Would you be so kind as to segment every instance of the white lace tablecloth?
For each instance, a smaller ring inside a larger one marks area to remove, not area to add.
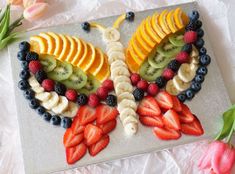
[[[92,165],[64,172],[57,172],[57,174],[61,173],[76,174],[80,173],[85,174],[93,173],[97,174],[102,173],[121,174],[151,174],[155,173],[168,174],[195,174],[204,173],[197,168],[196,162],[202,152],[206,142],[199,142],[177,147],[159,152],[142,155],[100,164]],[[43,20],[38,21],[34,23],[29,23],[25,22],[22,28],[27,30],[36,28],[88,20],[123,13],[130,10],[135,11],[144,10],[177,3],[188,2],[187,0],[173,0],[169,1],[165,0],[105,0],[47,0],[50,6],[46,16]],[[199,0],[200,10],[205,22],[202,24],[206,27],[209,38],[224,79],[226,87],[229,93],[230,98],[234,103],[235,99],[235,42],[234,38],[235,30],[235,23],[233,22],[235,17],[235,1],[229,0]],[[11,75],[10,63],[6,49],[0,52],[0,174],[24,174],[22,155],[20,147],[20,143],[13,90],[13,85]],[[20,14],[21,9],[16,9],[12,18]],[[0,8],[5,4],[5,0],[0,0]],[[235,173],[234,169],[232,173]]]

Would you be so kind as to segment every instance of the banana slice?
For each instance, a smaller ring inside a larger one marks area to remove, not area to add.
[[[118,83],[115,87],[115,92],[117,95],[118,96],[125,92],[127,92],[132,93],[133,89],[133,86],[129,83],[125,82],[122,82]]]
[[[111,79],[114,79],[118,76],[125,76],[129,77],[130,75],[130,74],[127,68],[119,66],[111,70]]]
[[[51,93],[47,92],[43,92],[41,93],[37,93],[35,94],[35,98],[42,102],[49,100],[50,96],[51,98]]]
[[[129,116],[125,118],[122,122],[124,126],[128,124],[129,123],[138,123],[138,121],[136,117],[132,115],[129,115]]]
[[[118,103],[119,103],[124,99],[135,100],[133,94],[129,92],[124,92],[120,94],[117,98]]]
[[[52,108],[52,111],[56,114],[60,114],[65,111],[68,107],[68,102],[67,98],[63,96],[59,96],[59,101],[57,105]]]
[[[124,50],[124,47],[121,42],[110,42],[106,44],[106,52],[107,52],[113,48],[115,47],[121,49],[119,50]]]
[[[110,55],[112,51],[113,52],[117,52],[115,51],[119,52],[123,52],[123,46],[119,47],[121,46],[115,46],[111,47],[107,52],[107,55]]]
[[[179,92],[173,83],[173,80],[169,80],[166,85],[166,91],[171,94],[173,95],[177,95],[181,92],[180,91]]]
[[[135,112],[137,108],[137,105],[135,101],[127,99],[125,99],[123,100],[119,103],[118,104],[118,111],[120,112],[124,110],[126,108],[132,108]]]
[[[173,79],[173,83],[177,90],[181,92],[189,88],[190,87],[190,83],[186,83],[180,79],[178,75],[176,75]]]
[[[114,42],[119,40],[120,38],[120,33],[117,29],[110,27],[106,28],[103,32],[103,40],[108,43],[109,42]]]
[[[199,66],[200,65],[191,63],[190,65],[190,69],[196,73],[197,70]]]
[[[34,76],[31,76],[28,80],[29,84],[32,88],[34,87],[38,87],[41,85],[39,83]]]
[[[129,123],[124,126],[124,131],[125,129],[126,134],[130,136],[135,134],[137,132],[138,128],[138,127],[137,123]]]
[[[191,57],[190,64],[199,64],[199,57]]]
[[[116,76],[113,81],[115,86],[116,86],[118,83],[123,82],[131,83],[130,78],[124,75],[120,75],[122,76]]]
[[[190,68],[190,64],[185,63],[181,65],[178,71],[178,75],[181,80],[186,83],[190,82],[191,81],[192,81],[195,76],[195,71],[192,71],[191,66]]]
[[[117,60],[111,63],[111,69],[114,69],[115,67],[122,66],[127,68],[127,66],[124,61],[120,60]]]
[[[198,57],[199,55],[199,53],[196,47],[193,45],[192,50],[190,54],[190,57]]]
[[[123,122],[124,119],[129,116],[135,116],[136,118],[136,113],[133,109],[129,108],[125,108],[125,109],[121,111],[119,117],[120,115],[120,120]]]
[[[108,56],[108,60],[111,65],[114,61],[119,60],[125,61],[125,54],[123,52],[119,51],[113,51],[109,53]]]
[[[44,92],[44,88],[40,86],[34,86],[36,87],[32,87],[32,89],[37,95],[37,93],[41,93]]]
[[[78,109],[78,108],[77,104],[73,103],[74,102],[69,102],[68,104],[68,108],[61,114],[64,115],[64,116],[72,118],[76,116]]]
[[[57,105],[59,101],[59,97],[57,93],[55,92],[51,92],[51,98],[50,99],[46,101],[41,103],[43,107],[49,110],[50,110]]]

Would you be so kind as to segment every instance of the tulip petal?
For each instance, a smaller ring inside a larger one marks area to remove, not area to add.
[[[43,0],[23,0],[23,6],[26,8],[36,3],[43,2],[45,1]]]
[[[43,3],[36,3],[30,6],[24,10],[23,14],[25,19],[29,20],[30,21],[36,20],[37,19],[41,17],[45,11],[47,9],[48,5],[49,4],[45,3],[41,2]]]

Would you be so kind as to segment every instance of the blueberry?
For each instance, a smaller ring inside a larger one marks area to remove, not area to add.
[[[191,87],[192,90],[196,92],[200,91],[201,87],[201,83],[197,82],[192,82]]]
[[[115,95],[109,94],[106,99],[106,104],[112,107],[116,106],[117,104],[117,97]]]
[[[28,62],[26,61],[22,61],[21,64],[22,69],[27,70],[28,70]]]
[[[194,93],[193,90],[189,89],[188,90],[187,89],[185,93],[187,98],[189,100],[190,100],[194,97]]]
[[[200,38],[204,36],[204,32],[201,28],[196,31],[197,33],[197,37]]]
[[[30,77],[30,74],[28,70],[22,70],[19,75],[20,78],[26,80]]]
[[[186,99],[186,95],[184,93],[180,93],[182,94],[177,95],[177,98],[181,101],[179,102],[184,102]]]
[[[24,51],[19,51],[17,54],[17,56],[18,60],[22,61],[26,60],[26,55],[28,54]]]
[[[82,29],[87,32],[91,31],[90,30],[90,23],[86,22],[83,22],[81,25]]]
[[[18,83],[18,88],[22,90],[25,90],[29,88],[29,84],[27,80],[20,80]]]
[[[164,77],[161,76],[157,78],[155,82],[158,86],[159,88],[163,88],[166,84],[167,81],[166,80]]]
[[[204,76],[200,74],[197,74],[194,79],[195,82],[202,83],[204,80]]]
[[[173,61],[172,59],[168,65],[168,68],[172,69],[174,72],[177,72],[180,66],[180,63],[176,60],[174,59]]]
[[[45,121],[50,121],[52,116],[51,115],[50,113],[46,112],[42,115],[42,116]]]
[[[191,53],[192,49],[192,45],[190,44],[186,44],[182,47],[181,51],[184,51],[188,53]]]
[[[143,99],[144,95],[144,91],[141,89],[137,88],[133,91],[133,95],[136,101],[141,101]]]
[[[44,107],[40,106],[36,109],[36,111],[39,115],[43,115],[46,111],[46,109]]]
[[[26,61],[38,60],[39,59],[39,55],[35,52],[31,51],[27,53],[26,56]]]
[[[35,92],[33,90],[29,89],[28,89],[24,91],[23,94],[26,99],[30,100],[34,98],[35,94]]]
[[[200,56],[200,57],[199,61],[201,65],[206,66],[210,64],[211,60],[210,56],[208,55],[204,55]]]
[[[196,41],[195,46],[200,49],[201,48],[204,46],[204,40],[201,38],[200,38]]]
[[[77,102],[80,106],[85,105],[86,105],[88,101],[88,97],[84,94],[80,93],[82,94],[79,94],[77,98]]]
[[[42,70],[38,70],[35,74],[35,76],[36,80],[40,83],[42,83],[43,80],[47,78],[47,76],[46,72],[45,72]]]
[[[21,51],[29,51],[30,47],[30,44],[26,41],[22,41],[21,43],[20,41],[19,48]]]
[[[193,11],[189,14],[189,16],[191,21],[196,22],[194,21],[198,20],[199,16],[199,12],[195,10]]]
[[[200,29],[202,25],[202,22],[199,20],[198,19],[195,23],[196,29]]]
[[[135,12],[129,11],[131,12],[127,12],[126,15],[126,20],[130,21],[130,22],[134,21],[135,14],[133,13]]]
[[[66,129],[71,127],[72,121],[72,119],[68,117],[63,117],[61,121],[61,126]]]
[[[58,115],[53,115],[50,120],[50,123],[54,125],[60,125],[61,119]]]
[[[64,84],[57,82],[56,83],[54,87],[55,92],[60,95],[65,95],[66,90],[66,86]]]
[[[29,101],[29,105],[32,109],[36,109],[39,105],[39,101],[36,99],[32,99]]]
[[[192,30],[193,31],[197,30],[196,29],[196,27],[195,22],[191,21],[190,21],[188,25],[185,27],[186,31]]]
[[[199,55],[204,55],[208,52],[207,51],[205,47],[201,47],[203,48],[200,48],[199,53]]]
[[[208,71],[206,67],[204,66],[202,66],[197,69],[197,74],[204,75],[206,75]]]

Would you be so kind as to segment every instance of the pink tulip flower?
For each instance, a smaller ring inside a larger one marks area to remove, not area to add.
[[[216,174],[230,174],[230,173],[235,162],[235,149],[227,144],[221,141],[215,141],[210,144],[201,158],[200,158],[198,166],[201,169],[210,169],[211,173]]]
[[[7,3],[13,5],[22,5],[23,1],[21,0],[7,0]]]
[[[24,9],[23,15],[26,20],[31,21],[37,20],[39,18],[43,15],[43,12],[44,14],[48,6],[48,4],[43,2],[39,2],[41,3],[36,3]]]

